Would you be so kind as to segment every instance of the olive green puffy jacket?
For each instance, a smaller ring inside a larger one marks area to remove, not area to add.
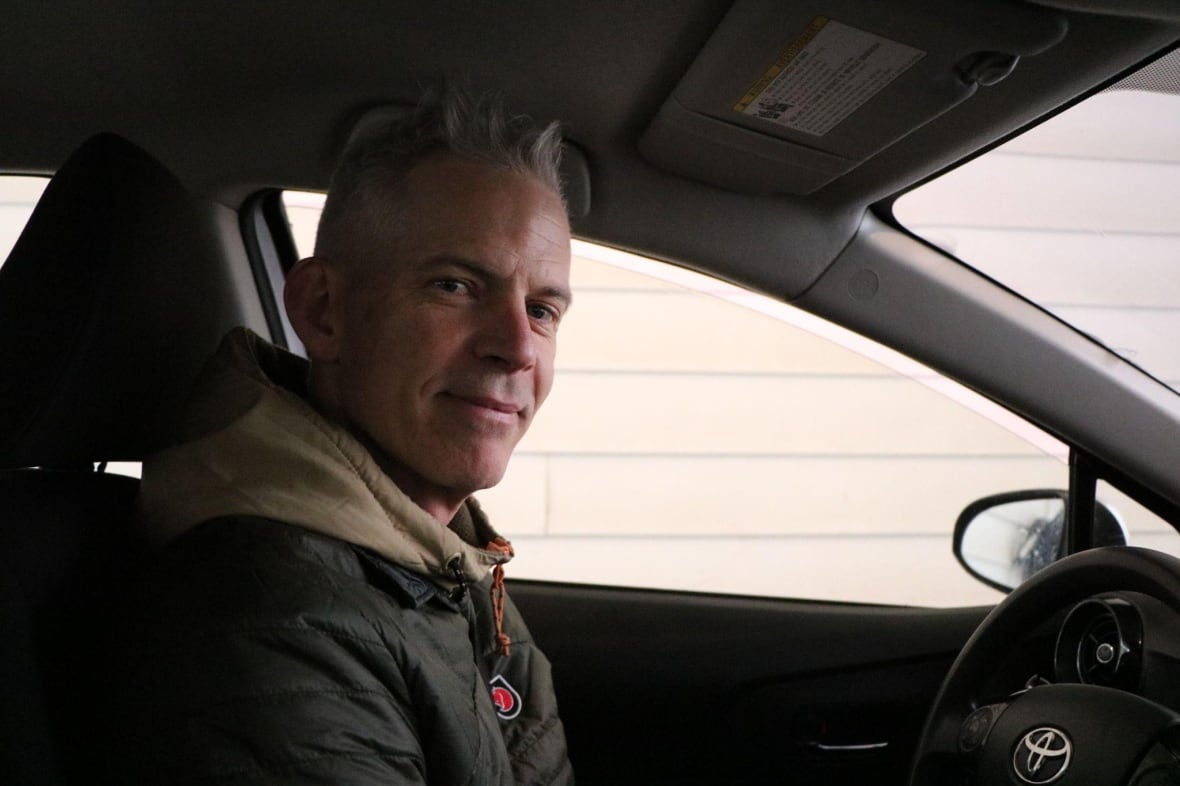
[[[540,784],[573,783],[546,661],[509,601],[503,628],[512,640],[509,657],[498,654],[488,592],[491,578],[453,594],[363,548],[289,525],[261,519],[220,519],[197,528],[170,545],[155,563],[115,635],[117,709],[112,721],[118,782],[165,784]]]
[[[536,647],[510,601],[503,603],[503,630],[511,640],[508,656],[500,653],[491,598],[492,570],[512,556],[472,499],[447,527],[439,523],[402,493],[357,439],[311,407],[304,398],[307,363],[240,329],[230,334],[198,380],[174,446],[145,460],[139,505],[144,535],[158,547],[111,634],[109,751],[118,782],[164,784],[563,784],[573,782],[547,661]]]

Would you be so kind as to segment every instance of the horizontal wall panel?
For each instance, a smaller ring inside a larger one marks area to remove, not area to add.
[[[542,456],[523,455],[518,453],[511,459],[508,470],[500,483],[493,488],[478,492],[475,496],[489,515],[493,527],[509,538],[524,535],[543,535],[548,529],[548,475],[549,459]]]
[[[879,458],[811,459],[767,458],[728,459],[708,458],[569,458],[550,458],[546,533],[586,535],[885,534],[950,533],[962,508],[982,497],[1008,490],[1067,486],[1067,468],[1054,458],[1011,460]]]
[[[907,195],[897,214],[904,225],[925,235],[926,229],[942,226],[979,227],[1090,232],[1095,242],[1101,242],[1102,232],[1164,234],[1175,233],[1180,200],[1175,184],[1180,176],[1180,161],[1154,162],[1132,162],[1117,160],[1035,156],[996,151],[952,172]],[[1005,192],[997,192],[996,183],[1008,184]],[[1100,215],[1096,215],[1095,206],[1100,206]]]
[[[1174,308],[1180,301],[1180,281],[1175,274],[1177,261],[1180,257],[1180,209],[1178,205],[1176,224],[1169,234],[1123,234],[1105,233],[1098,239],[1092,230],[1057,231],[1049,230],[939,226],[922,233],[963,259],[985,264],[987,273],[1031,299],[1056,311],[1063,307],[1093,306],[1104,308]]]
[[[1004,596],[974,580],[950,556],[950,534],[938,537],[890,538],[806,538],[697,540],[558,538],[520,538],[513,542],[518,555],[507,568],[509,578],[551,580],[591,584],[670,589],[699,589],[732,594],[905,605],[947,607],[995,604]]]
[[[950,533],[941,536],[830,538],[748,538],[667,540],[656,538],[609,539],[520,537],[514,543],[518,555],[507,568],[510,578],[548,580],[602,585],[719,592],[730,594],[935,607],[954,607],[996,604],[1005,596],[972,578],[952,557]],[[1143,537],[1135,544],[1180,556],[1175,537]]]
[[[553,457],[519,454],[514,457],[502,484],[478,494],[498,528],[513,536],[541,534],[617,537],[756,536],[900,536],[948,532],[965,504],[986,495],[1020,489],[1066,487],[1068,469],[1059,461],[1040,458],[1007,459],[935,458],[818,459],[674,457]],[[1098,497],[1114,511],[1134,542],[1171,543],[1165,551],[1180,551],[1180,536],[1171,526],[1104,482]]]
[[[728,376],[676,374],[626,374],[570,372],[559,376],[551,395],[521,447],[531,452],[784,454],[831,455],[1021,454],[1037,452],[1025,440],[928,387],[903,377],[838,378],[797,376]]]
[[[893,372],[833,342],[743,306],[705,295],[683,291],[636,292],[620,291],[592,291],[575,294],[575,304],[562,323],[558,339],[557,374],[586,369],[715,372],[754,372],[888,375]]]
[[[665,291],[676,290],[681,288],[655,277],[578,255],[576,242],[571,265],[570,285],[580,299],[581,293],[599,289],[614,290],[653,291]],[[662,264],[643,259],[643,263],[655,266]],[[636,261],[641,258],[633,257]]]

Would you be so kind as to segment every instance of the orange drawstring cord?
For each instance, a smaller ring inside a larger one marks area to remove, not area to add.
[[[495,636],[501,655],[506,656],[510,654],[511,639],[503,630],[504,603],[505,599],[504,572],[503,564],[497,564],[493,569],[493,581],[490,594],[495,626]],[[513,552],[510,542],[498,537],[496,540],[489,542],[486,548],[491,551],[511,556]]]

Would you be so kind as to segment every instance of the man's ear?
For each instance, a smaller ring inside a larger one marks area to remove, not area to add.
[[[300,261],[287,273],[284,290],[284,303],[290,323],[307,351],[310,360],[320,363],[333,363],[338,359],[341,328],[338,321],[343,291],[343,281],[340,273],[324,260],[313,256]]]

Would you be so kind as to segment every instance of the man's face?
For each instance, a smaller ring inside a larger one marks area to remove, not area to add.
[[[454,156],[442,155],[421,162],[406,175],[398,222],[405,227],[391,248],[376,249],[377,258],[361,261],[360,267],[376,271],[369,276],[347,275],[340,314],[335,416],[367,443],[386,472],[414,500],[432,512],[437,501],[454,506],[472,492],[500,481],[510,456],[551,388],[558,323],[569,305],[570,231],[560,198],[534,176],[510,172]]]

